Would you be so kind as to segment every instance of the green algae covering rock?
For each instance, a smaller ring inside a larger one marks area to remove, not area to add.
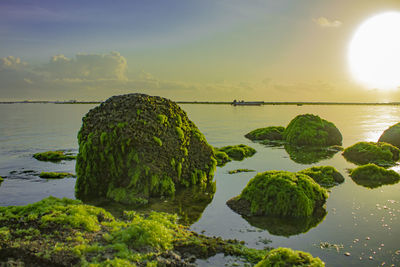
[[[218,151],[226,153],[231,159],[239,161],[244,159],[244,158],[253,156],[256,152],[257,151],[253,148],[243,144],[241,144],[239,145],[225,146],[220,148],[216,148]]]
[[[193,258],[207,258],[218,253],[240,257],[247,263],[255,264],[265,256],[265,251],[248,248],[236,241],[203,236],[191,231],[176,222],[178,216],[164,213],[152,212],[145,216],[140,215],[132,211],[126,212],[122,218],[116,218],[108,212],[101,208],[83,204],[77,200],[49,197],[36,203],[23,206],[0,207],[0,265],[9,266],[6,261],[10,258],[21,263],[17,266],[190,266]]]
[[[342,136],[340,132],[336,126],[331,122],[322,119],[318,116],[310,114],[305,114],[296,116],[289,124],[286,128],[283,134],[283,137],[286,142],[292,145],[299,146],[309,146],[324,147],[342,144]]]
[[[41,172],[39,175],[40,178],[55,179],[61,179],[67,177],[75,177],[75,175],[71,173],[63,172]]]
[[[246,134],[245,137],[253,141],[269,140],[270,141],[278,141],[283,140],[283,136],[282,136],[285,129],[284,127],[280,126],[268,126],[270,127],[260,128],[256,129]]]
[[[343,155],[347,160],[356,164],[361,165],[365,164],[372,163],[376,164],[380,166],[391,166],[395,164],[395,162],[399,160],[399,154],[400,150],[396,147],[390,144],[383,142],[377,142],[379,143],[371,142],[359,142],[343,150]]]
[[[267,253],[264,259],[255,265],[255,267],[262,267],[285,266],[303,266],[322,267],[326,265],[320,258],[316,257],[314,258],[311,254],[301,251],[293,250],[289,248],[285,248],[279,247],[281,248],[274,249]]]
[[[379,187],[383,185],[394,184],[398,183],[400,180],[400,175],[393,170],[388,170],[382,167],[378,166],[374,164],[368,164],[356,168],[350,171],[350,175],[354,182],[365,187],[370,188],[375,188]]]
[[[385,130],[380,137],[378,141],[379,142],[385,142],[397,147],[398,148],[400,148],[400,123],[398,123],[394,125]]]
[[[321,186],[325,188],[330,188],[344,182],[344,178],[342,174],[335,169],[334,167],[330,166],[315,166],[298,172],[309,176],[310,177]]]
[[[299,173],[293,173],[285,171],[268,171],[257,175],[251,179],[240,195],[229,200],[227,204],[231,209],[240,214],[246,216],[257,216],[270,215],[294,217],[300,217],[311,216],[316,210],[324,205],[328,196],[327,191],[316,183],[313,179],[306,175]]]
[[[36,159],[42,161],[59,162],[62,160],[73,160],[77,157],[70,153],[63,151],[46,151],[48,152],[44,152],[36,153],[32,156]]]
[[[232,160],[228,155],[228,154],[222,151],[220,151],[216,148],[214,148],[215,157],[217,161],[217,166],[221,167],[225,165]]]
[[[176,103],[164,98],[139,94],[127,94],[129,95],[114,96],[88,112],[83,119],[83,123],[78,135],[79,149],[76,166],[77,179],[76,188],[76,197],[85,200],[96,198],[104,198],[127,204],[146,203],[149,197],[173,196],[177,188],[188,187],[196,185],[206,188],[208,184],[213,183],[213,176],[216,165],[213,149],[192,121],[190,121],[186,114]]]

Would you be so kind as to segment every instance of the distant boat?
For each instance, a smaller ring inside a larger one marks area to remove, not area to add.
[[[241,101],[233,101],[231,104],[234,106],[260,106],[264,104],[264,101],[253,101],[249,102]]]

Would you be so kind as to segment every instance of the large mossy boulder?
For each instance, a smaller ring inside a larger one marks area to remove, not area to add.
[[[255,265],[255,267],[260,267],[289,266],[293,267],[298,266],[303,266],[322,267],[326,265],[320,258],[316,257],[314,258],[311,254],[301,251],[293,250],[289,248],[285,248],[279,247],[281,248],[274,249],[267,253],[264,259]]]
[[[399,174],[393,170],[388,170],[382,167],[378,166],[374,164],[367,164],[356,168],[350,171],[350,175],[354,182],[365,187],[370,188],[376,188],[385,185],[398,183],[400,180],[400,174]]]
[[[286,128],[283,134],[283,139],[288,143],[295,146],[307,146],[324,147],[342,144],[342,136],[340,132],[336,126],[331,122],[327,121],[323,119],[318,116],[310,114],[305,114],[296,116],[289,124]]]
[[[399,154],[400,150],[396,147],[390,144],[383,142],[377,142],[379,143],[371,142],[359,142],[343,150],[343,155],[347,160],[358,165],[362,165],[370,163],[374,163],[381,166],[390,166],[395,164],[395,162],[399,160]]]
[[[246,134],[245,137],[253,141],[260,141],[264,140],[275,141],[279,141],[283,140],[283,133],[285,129],[284,127],[280,126],[268,126],[270,127],[260,128],[256,129]]]
[[[76,197],[85,200],[104,198],[127,204],[145,203],[151,197],[173,196],[176,189],[199,185],[204,188],[212,182],[216,163],[213,150],[199,130],[186,114],[176,103],[164,98],[139,94],[128,94],[109,98],[100,105],[89,111],[83,119],[83,123],[78,135],[79,149],[76,166],[77,181],[76,186]]]
[[[398,123],[394,125],[385,130],[380,137],[378,141],[379,142],[385,142],[397,147],[398,148],[400,148],[400,123]]]
[[[344,178],[342,174],[333,167],[331,166],[314,166],[310,168],[308,168],[298,172],[306,175],[310,177],[321,186],[325,188],[330,188],[335,186],[344,182]]]
[[[328,196],[327,191],[319,185],[311,178],[305,174],[297,173],[293,173],[285,171],[265,171],[267,172],[257,174],[254,178],[251,179],[240,195],[229,200],[227,204],[231,209],[240,214],[246,216],[268,216],[272,215],[277,216],[300,217],[310,216],[318,209],[324,205]]]

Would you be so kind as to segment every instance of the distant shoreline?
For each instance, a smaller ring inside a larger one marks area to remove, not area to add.
[[[261,105],[295,105],[299,106],[308,105],[363,105],[363,106],[367,105],[372,106],[370,105],[381,106],[393,105],[395,106],[400,105],[400,102],[389,102],[385,103],[375,102],[262,102]],[[0,103],[1,104],[99,104],[103,101],[4,101]],[[181,104],[197,104],[220,105],[231,105],[233,102],[215,101],[217,102],[207,101],[176,101],[176,103]]]

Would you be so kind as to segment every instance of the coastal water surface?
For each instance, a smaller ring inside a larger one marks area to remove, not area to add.
[[[343,146],[347,147],[359,141],[377,141],[380,135],[387,127],[400,121],[400,106],[300,106],[288,105],[235,107],[227,105],[208,105],[180,104],[189,117],[204,134],[210,144],[217,147],[226,145],[245,144],[253,147],[258,151],[253,157],[240,161],[231,162],[216,171],[215,178],[217,189],[211,203],[201,208],[191,220],[191,229],[206,235],[243,240],[251,247],[258,248],[283,246],[305,251],[321,258],[329,266],[387,266],[400,264],[400,225],[398,219],[400,215],[400,184],[388,185],[372,189],[357,185],[348,175],[348,169],[356,167],[344,159],[340,152],[319,161],[304,159],[291,150],[280,147],[270,147],[247,140],[243,135],[256,128],[271,126],[286,126],[292,118],[299,114],[312,113],[335,123],[343,135]],[[39,178],[37,174],[43,171],[59,171],[74,172],[75,161],[64,161],[60,163],[40,162],[31,157],[34,153],[60,149],[77,153],[78,148],[76,136],[81,124],[81,119],[94,105],[64,104],[1,104],[0,109],[0,176],[6,177],[0,187],[0,206],[21,205],[36,202],[47,196],[65,197],[74,198],[75,179],[47,180]],[[228,199],[239,194],[251,178],[258,172],[273,170],[297,171],[316,165],[331,165],[338,169],[345,177],[344,183],[331,189],[326,208],[327,214],[312,224],[305,222],[248,221],[231,210],[225,204]],[[224,266],[229,259],[220,254],[206,261],[197,261],[200,266]],[[253,169],[255,172],[228,174],[228,170],[234,170],[239,168]],[[393,170],[400,171],[400,167],[394,166]]]

